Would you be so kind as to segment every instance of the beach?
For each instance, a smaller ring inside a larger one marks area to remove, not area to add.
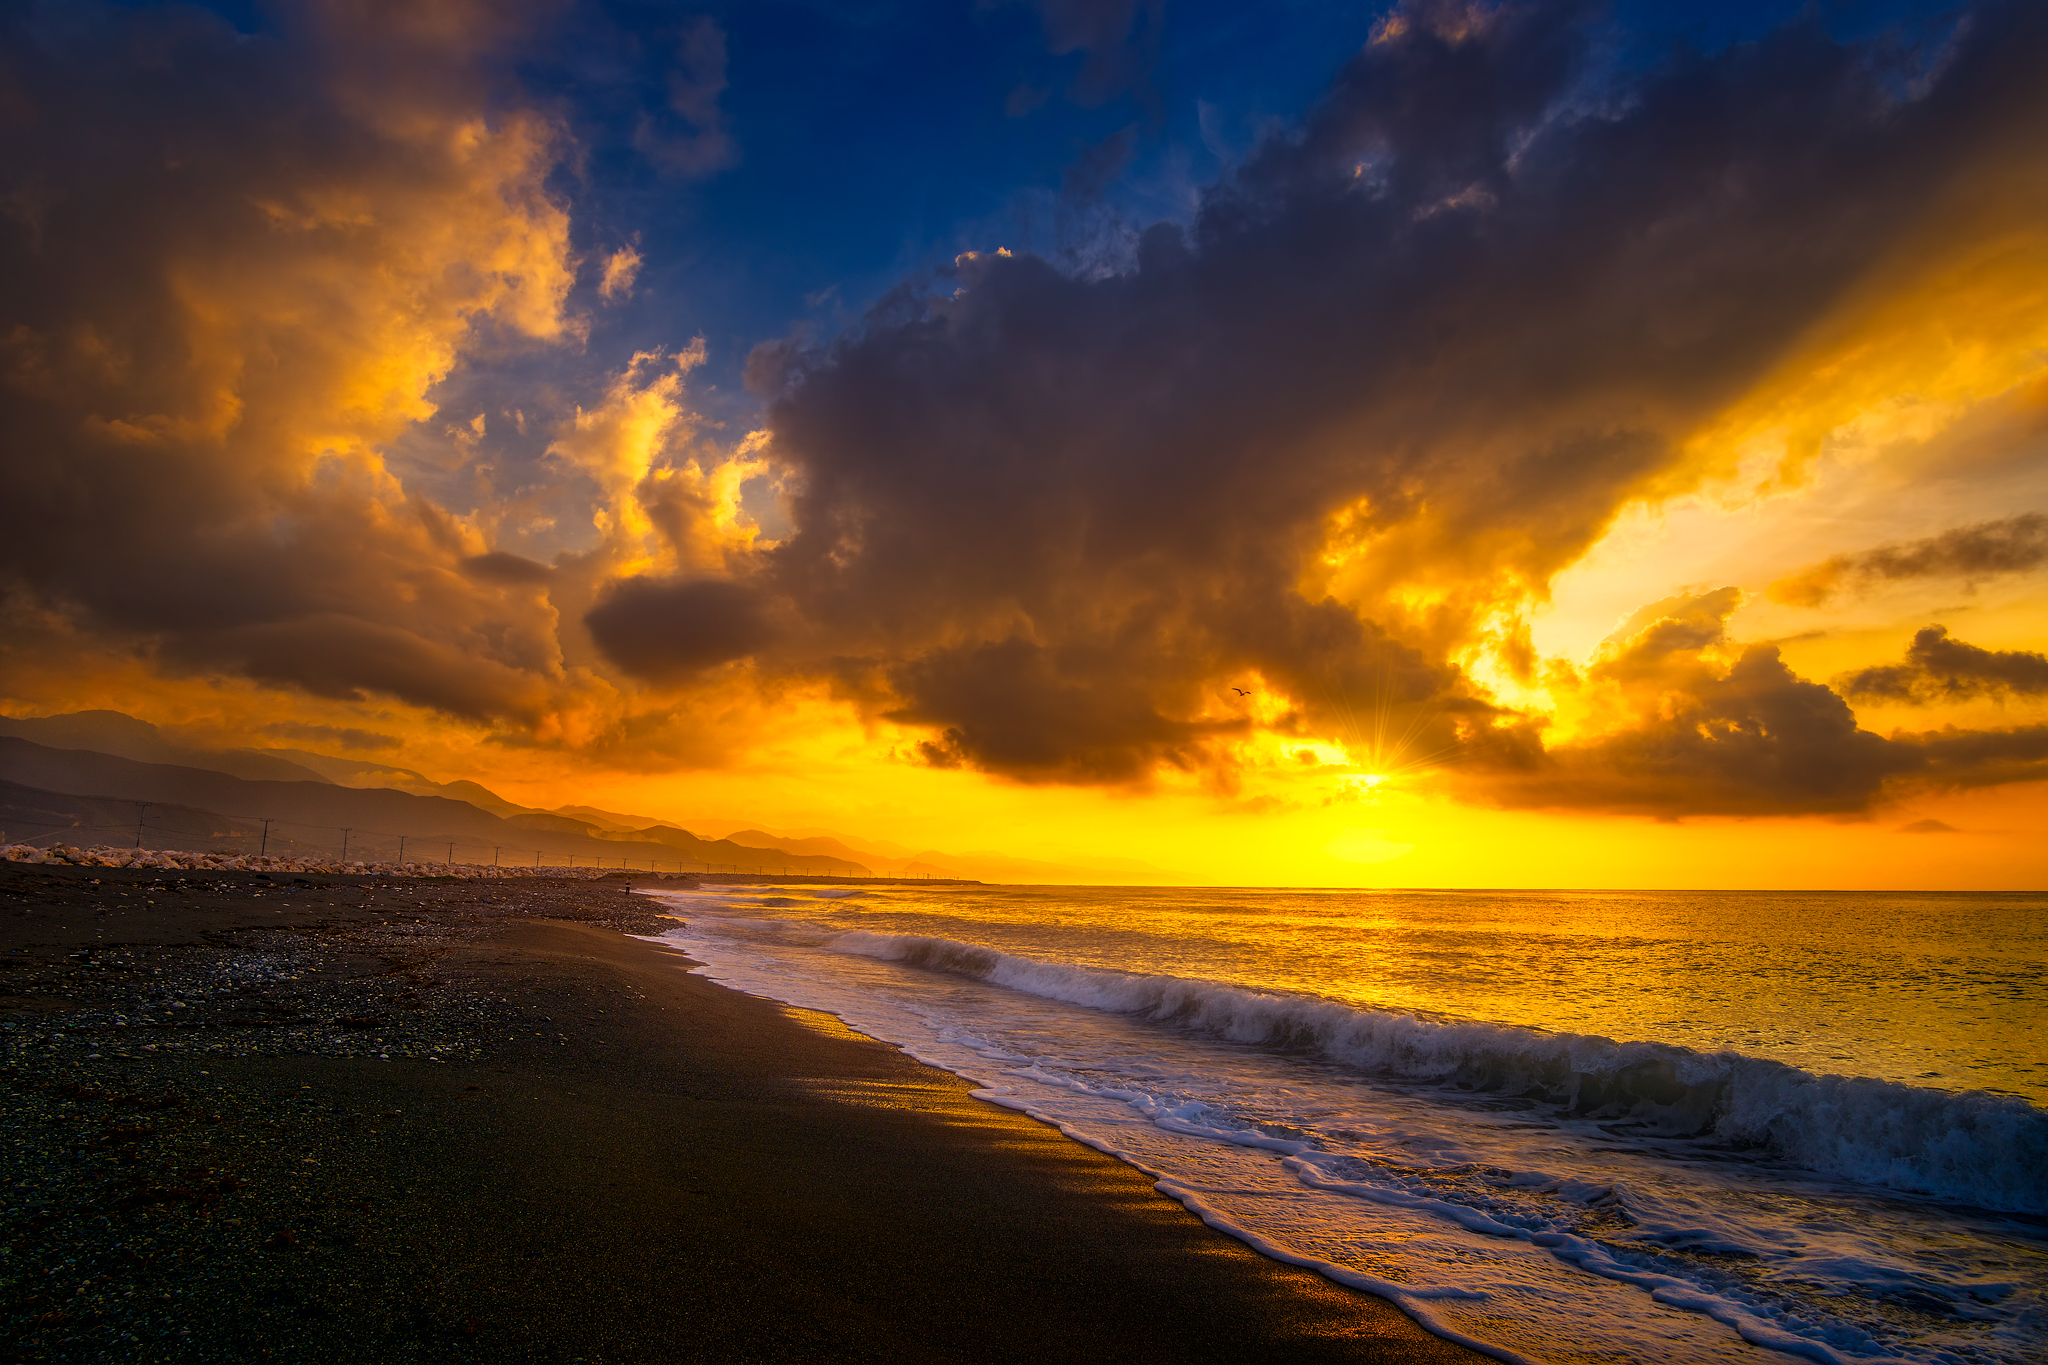
[[[624,879],[490,881],[9,866],[0,869],[0,1082],[6,1089],[0,1288],[6,1358],[42,1360],[820,1360],[1178,1359],[1226,1357],[1423,1362],[1479,1358],[1426,1333],[1388,1304],[1255,1254],[1154,1191],[1150,1178],[1019,1114],[971,1098],[968,1084],[821,1016],[728,990],[684,971],[685,958],[638,938],[674,925]]]

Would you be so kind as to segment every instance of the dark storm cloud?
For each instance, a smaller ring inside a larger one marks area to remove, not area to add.
[[[535,641],[537,614],[509,621],[488,584],[533,578],[511,555],[477,555],[481,534],[396,486],[380,452],[420,416],[473,326],[490,324],[505,341],[557,335],[571,273],[565,214],[546,189],[560,132],[543,117],[493,100],[489,71],[538,8],[446,0],[395,6],[334,0],[269,9],[262,32],[244,35],[200,8],[70,7],[62,24],[17,6],[0,23],[0,203],[0,466],[7,490],[8,533],[0,539],[0,583],[104,638],[155,656],[179,673],[236,672],[334,698],[380,692],[467,718],[524,722],[535,714],[552,647]]]
[[[1894,735],[1894,741],[1920,755],[1926,779],[1938,785],[1967,788],[2048,779],[2048,725],[2035,725],[2004,730],[1980,731],[1947,730],[1916,735]]]
[[[593,638],[609,658],[625,671],[649,680],[673,679],[752,654],[770,643],[774,635],[757,594],[737,584],[721,580],[666,581],[634,578],[623,580],[584,618]]]
[[[163,650],[166,661],[203,666],[229,663],[251,678],[301,689],[315,696],[341,700],[362,700],[369,692],[392,695],[453,716],[484,721],[505,717],[530,723],[537,718],[544,693],[537,681],[519,670],[492,660],[467,657],[455,648],[401,628],[339,615],[316,615],[285,621],[182,634]]]
[[[2028,651],[1992,651],[1952,638],[1944,626],[1929,626],[1917,632],[1901,664],[1875,666],[1842,676],[1834,684],[1846,696],[1855,700],[1923,705],[1985,697],[1996,698],[2048,696],[2048,656]]]
[[[1639,614],[1587,672],[1588,686],[1617,688],[1638,718],[1632,723],[1588,739],[1544,748],[1525,730],[1518,744],[1503,743],[1501,730],[1470,751],[1461,783],[1476,798],[1511,807],[1595,810],[1673,818],[1699,814],[1760,815],[1864,812],[1898,784],[1962,787],[2048,779],[2048,727],[1883,736],[1861,729],[1848,703],[1835,689],[1795,676],[1772,645],[1751,645],[1726,667],[1717,660],[1730,649],[1724,619],[1739,603],[1739,593],[1724,591],[1675,598]]]
[[[1461,741],[1468,756],[1530,748],[1442,659],[1488,614],[1576,560],[1625,502],[1674,469],[1678,440],[1750,385],[1899,241],[1952,176],[2012,160],[2037,167],[2048,144],[2048,26],[2038,5],[1984,6],[1925,92],[1902,99],[1889,84],[1895,52],[1839,45],[1806,20],[1712,57],[1682,54],[1624,91],[1587,86],[1598,35],[1584,4],[1407,5],[1342,73],[1298,135],[1272,143],[1208,196],[1190,229],[1153,228],[1125,274],[1076,280],[1031,257],[973,256],[927,290],[905,286],[832,347],[764,349],[751,376],[771,388],[775,451],[792,470],[794,533],[769,556],[761,577],[810,628],[784,652],[831,658],[877,706],[937,730],[932,757],[1023,777],[1119,780],[1159,761],[1200,763],[1226,679],[1256,671],[1322,725],[1367,701],[1424,721],[1427,749]],[[1729,729],[1727,744],[1699,749],[1675,723],[1608,766],[1668,764],[1670,808],[1684,808],[1686,772],[1713,786],[1712,809],[1849,809],[1902,764],[1858,737],[1841,700],[1762,653],[1697,698],[1696,724]],[[1026,678],[1066,705],[1027,707]]]
[[[1771,645],[1747,649],[1724,676],[1702,678],[1686,691],[1667,693],[1667,710],[1642,724],[1583,744],[1560,746],[1490,783],[1486,795],[1504,805],[1584,809],[1673,817],[1691,814],[1753,815],[1863,811],[1877,798],[1885,781],[1924,768],[1922,757],[1859,727],[1849,706],[1827,686],[1796,678]]]
[[[245,35],[195,7],[10,10],[0,26],[0,416],[9,533],[0,539],[0,606],[36,629],[0,643],[1,663],[52,650],[208,681],[225,673],[344,702],[380,694],[477,722],[508,743],[653,725],[666,689],[751,657],[764,677],[827,678],[866,713],[924,729],[922,759],[1036,781],[1130,783],[1175,766],[1227,783],[1240,735],[1387,732],[1521,798],[1650,810],[1845,810],[1891,779],[1972,782],[2031,769],[2030,732],[1875,740],[1857,733],[1834,695],[1760,652],[1726,665],[1714,607],[1672,608],[1593,682],[1671,702],[1582,745],[1546,750],[1539,728],[1500,707],[1457,666],[1599,537],[1630,498],[1685,486],[1678,448],[1903,251],[1975,251],[1966,215],[1924,216],[1952,181],[2027,183],[2048,157],[2048,12],[2033,4],[1977,6],[1945,58],[1836,43],[1809,21],[1710,57],[1685,54],[1620,86],[1595,73],[1607,37],[1586,5],[1547,0],[1489,8],[1424,2],[1398,9],[1295,133],[1272,140],[1206,196],[1191,223],[1144,232],[1128,267],[1075,277],[1035,258],[984,254],[891,293],[855,332],[825,347],[766,346],[748,367],[773,435],[721,453],[652,349],[544,442],[555,485],[492,493],[488,444],[527,411],[453,409],[451,378],[474,349],[556,355],[589,339],[567,300],[581,268],[563,198],[599,163],[515,79],[555,6],[307,0],[265,9],[267,28]],[[642,149],[690,174],[730,159],[722,32],[690,19],[649,45],[675,75]],[[1052,47],[1083,55],[1076,99],[1142,89],[1162,11],[1144,0],[1044,4]],[[793,529],[756,551],[698,454],[767,462]],[[480,488],[472,515],[446,511],[405,480],[434,463]],[[564,543],[550,567],[509,551]]]
[[[1841,591],[1864,588],[1878,582],[1937,577],[1972,579],[2033,570],[2048,562],[2048,515],[2030,513],[1953,529],[1931,537],[1850,554],[1838,554],[1772,584],[1768,593],[1773,600],[1791,606],[1819,606]]]
[[[1172,720],[1160,714],[1149,691],[1135,682],[1103,684],[1100,661],[1051,652],[1027,640],[1013,639],[934,655],[903,668],[893,680],[908,702],[888,718],[939,729],[939,738],[920,745],[922,757],[934,767],[985,766],[1029,780],[1077,782],[1132,782],[1142,779],[1160,762],[1190,767],[1199,758],[1198,740],[1206,734],[1248,732],[1245,721],[1199,724]]]

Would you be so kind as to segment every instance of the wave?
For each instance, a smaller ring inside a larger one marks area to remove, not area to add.
[[[1708,1138],[1740,1148],[1762,1149],[1825,1176],[2009,1212],[2048,1213],[2048,1113],[2017,1097],[1979,1091],[1949,1092],[1870,1078],[1815,1074],[1783,1063],[1739,1054],[1474,1022],[1450,1021],[1196,979],[1122,972],[1026,958],[951,939],[854,931],[830,940],[832,949],[961,975],[1045,998],[1143,1018],[1260,1048],[1311,1053],[1368,1074],[1545,1100],[1576,1117],[1624,1124],[1662,1136]]]

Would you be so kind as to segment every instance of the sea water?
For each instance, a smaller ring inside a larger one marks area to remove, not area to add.
[[[1154,1176],[1160,1190],[1259,1250],[1392,1300],[1433,1331],[1506,1360],[2048,1361],[2048,895],[1396,892],[812,885],[655,892],[681,923],[665,936],[715,981],[839,1018]]]

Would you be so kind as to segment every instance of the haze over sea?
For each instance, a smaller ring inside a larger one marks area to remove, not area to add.
[[[870,888],[730,886],[658,894],[684,923],[666,936],[718,982],[842,1018],[1157,1176],[1162,1190],[1259,1249],[1392,1299],[1432,1329],[1510,1360],[1763,1360],[1782,1352],[1819,1361],[2012,1362],[2041,1359],[2048,1312],[2048,894],[1387,892],[895,886]]]

